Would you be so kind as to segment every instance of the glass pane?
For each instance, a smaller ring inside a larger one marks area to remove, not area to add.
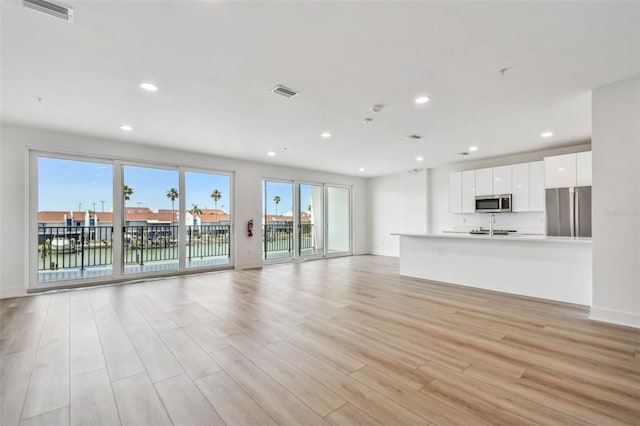
[[[298,237],[299,245],[299,256],[305,256],[322,255],[324,250],[323,219],[323,208],[324,202],[323,185],[299,184],[299,204],[300,208],[299,215],[299,233]]]
[[[123,203],[124,217],[123,238],[123,258],[125,274],[172,270],[178,268],[178,229],[177,216],[175,209],[177,198],[168,196],[174,189],[177,193],[179,176],[178,172],[174,170],[132,166],[123,166]]]
[[[287,258],[293,257],[293,184],[280,182],[263,181],[263,210],[264,214],[263,219],[263,257],[266,259]]]
[[[38,283],[45,283],[67,280],[112,276],[112,246],[113,202],[112,198],[113,168],[112,164],[38,157]]]
[[[327,204],[328,206],[327,231],[328,253],[343,252],[350,252],[350,189],[337,187],[327,187]]]
[[[229,212],[231,189],[230,176],[205,173],[185,172],[186,202],[186,244],[185,251],[186,267],[202,267],[220,265],[226,265],[230,263],[230,216]]]

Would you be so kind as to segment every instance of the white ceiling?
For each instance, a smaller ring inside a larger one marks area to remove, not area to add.
[[[465,159],[476,159],[577,143],[591,138],[590,89],[640,74],[640,2],[584,2],[201,2],[91,1],[65,2],[75,8],[75,23],[69,24],[24,8],[21,1],[1,1],[1,81],[2,121],[58,129],[127,141],[356,175],[375,176],[463,160],[456,154],[475,144],[480,149]],[[278,82],[302,93],[289,100],[269,93]],[[152,95],[136,87],[141,80],[155,82],[161,89]],[[430,103],[420,106],[412,101],[419,94],[431,95]],[[133,126],[135,131],[126,134],[117,127],[124,122]],[[420,142],[410,142],[404,137],[415,133],[425,136]],[[373,104],[386,105],[381,113],[370,112]],[[555,136],[541,139],[540,133],[551,129]],[[331,131],[334,137],[322,140],[320,132]],[[373,123],[363,124],[364,117],[374,117]],[[266,157],[267,150],[277,152],[276,157]],[[425,156],[422,164],[415,161],[417,155]],[[503,77],[498,70],[507,67]]]

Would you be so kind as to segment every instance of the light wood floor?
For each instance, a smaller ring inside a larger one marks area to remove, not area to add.
[[[203,425],[208,424],[355,425],[486,424],[640,424],[640,332],[634,329],[591,322],[585,307],[542,301],[400,277],[396,258],[362,256],[267,267],[263,270],[231,271],[2,301],[1,425],[6,426],[47,424]]]

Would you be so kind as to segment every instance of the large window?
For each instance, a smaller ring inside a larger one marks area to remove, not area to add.
[[[298,227],[299,231],[298,238],[298,255],[302,257],[315,256],[324,254],[324,192],[323,185],[319,184],[298,184],[298,193],[299,205],[298,214],[299,220]]]
[[[351,246],[351,222],[350,215],[351,209],[350,207],[351,203],[350,188],[341,187],[327,186],[327,252],[333,254],[345,253],[350,252]]]
[[[267,181],[263,181],[263,233],[263,259],[283,259],[292,258],[294,254],[294,244],[293,183],[289,182]]]
[[[163,272],[185,270],[189,268],[209,268],[231,264],[231,232],[232,182],[231,175],[205,171],[189,171],[180,167],[126,163],[119,160],[93,159],[71,156],[58,156],[32,152],[31,159],[33,173],[31,202],[38,206],[32,214],[33,232],[30,237],[32,252],[30,259],[30,287],[36,289],[105,282],[125,276],[152,276]]]
[[[37,283],[49,283],[66,280],[111,276],[113,271],[112,245],[113,215],[113,165],[105,163],[43,157],[38,157],[37,162],[37,253]]]
[[[178,245],[179,229],[175,216],[175,204],[179,182],[179,175],[177,170],[125,165],[123,169],[123,189],[122,193],[124,221],[122,255],[125,274],[178,269]],[[176,190],[176,197],[172,199],[168,194],[173,194],[172,190]]]
[[[231,185],[229,176],[225,175],[196,172],[185,172],[186,210],[185,214],[186,232],[185,259],[187,268],[230,264],[231,227],[230,202]]]
[[[286,182],[266,180],[263,183],[263,258],[269,260],[290,260],[298,258],[344,255],[351,253],[351,188],[321,184]]]

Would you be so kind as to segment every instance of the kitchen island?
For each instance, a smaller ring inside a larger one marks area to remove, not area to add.
[[[592,297],[592,247],[591,238],[557,237],[516,235],[500,236],[457,234],[436,234],[396,233],[400,238],[400,275],[515,294],[590,306]]]

